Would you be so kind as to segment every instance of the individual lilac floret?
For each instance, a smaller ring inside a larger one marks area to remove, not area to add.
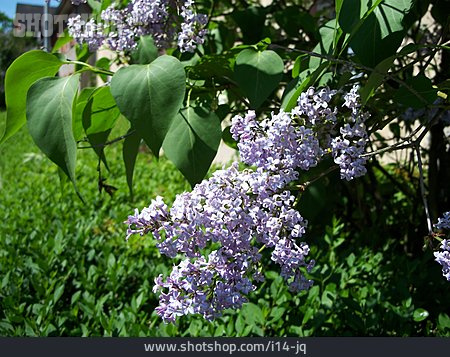
[[[442,266],[442,272],[443,276],[448,280],[446,281],[450,281],[450,240],[442,240],[440,248],[443,250],[438,252],[434,252],[435,260],[437,262]]]
[[[450,229],[450,211],[443,213],[443,217],[438,218],[438,222],[433,226],[437,229]]]

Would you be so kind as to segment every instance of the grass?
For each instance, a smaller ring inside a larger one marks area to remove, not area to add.
[[[158,162],[145,153],[139,155],[136,169],[135,202],[130,200],[121,159],[121,144],[108,148],[107,155],[110,159],[111,172],[102,174],[109,179],[107,183],[119,189],[112,198],[105,193],[99,194],[97,186],[96,156],[89,150],[80,150],[77,167],[78,185],[86,203],[79,200],[70,184],[60,182],[56,167],[38,151],[24,127],[20,132],[0,147],[0,185],[1,191],[0,210],[3,214],[3,222],[0,226],[0,269],[1,273],[0,312],[0,335],[113,335],[148,335],[149,319],[157,300],[150,291],[154,275],[167,270],[152,242],[136,240],[128,244],[125,240],[126,226],[122,223],[135,208],[147,205],[151,198],[159,194],[172,199],[176,194],[190,188],[181,174],[166,159]],[[3,112],[0,116],[0,129],[6,119]]]
[[[77,167],[78,185],[86,203],[80,201],[69,184],[60,182],[56,167],[41,154],[24,128],[0,147],[0,208],[3,218],[0,228],[0,336],[291,336],[354,335],[433,336],[450,334],[448,287],[430,253],[414,258],[403,254],[402,246],[386,225],[384,232],[373,232],[372,237],[381,236],[382,245],[364,240],[371,227],[355,236],[349,233],[353,222],[341,223],[334,219],[331,223],[311,222],[311,232],[318,232],[316,236],[306,238],[312,243],[311,255],[318,260],[313,275],[316,284],[310,291],[299,294],[290,293],[275,267],[269,264],[265,270],[266,281],[261,284],[241,311],[228,311],[214,322],[208,322],[197,316],[182,317],[176,325],[164,325],[154,312],[158,298],[152,291],[153,279],[160,274],[167,274],[173,263],[170,259],[161,256],[150,237],[125,240],[126,226],[122,223],[135,208],[147,205],[152,197],[162,194],[170,203],[177,193],[189,189],[188,184],[172,164],[163,158],[158,162],[143,151],[139,156],[136,168],[135,201],[130,200],[121,157],[121,143],[107,148],[111,173],[103,172],[108,184],[118,188],[113,197],[97,190],[97,158],[90,150],[80,150]],[[0,112],[0,130],[5,121],[5,114]],[[398,205],[405,205],[405,200],[397,195]],[[317,199],[313,199],[309,205],[317,206]],[[264,251],[266,262],[270,262],[270,256]]]

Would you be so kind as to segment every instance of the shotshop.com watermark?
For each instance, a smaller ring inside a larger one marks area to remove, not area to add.
[[[306,344],[298,341],[289,342],[285,341],[269,341],[262,343],[255,342],[253,343],[231,343],[215,341],[213,342],[196,342],[186,341],[188,342],[172,343],[144,343],[144,348],[145,352],[224,352],[231,355],[236,352],[262,352],[285,353],[296,355],[306,355]]]
[[[39,38],[43,36],[52,37],[56,34],[57,37],[64,37],[64,31],[70,18],[74,18],[80,16],[82,21],[81,23],[87,33],[97,31],[96,23],[98,23],[98,21],[88,21],[92,19],[97,20],[96,16],[100,21],[100,17],[88,13],[76,14],[64,14],[58,15],[35,13],[16,13],[13,23],[14,29],[13,33],[15,37],[35,37]],[[114,31],[120,33],[121,29],[120,24],[116,24],[112,22],[101,20],[104,25],[103,29],[107,28],[111,31]]]

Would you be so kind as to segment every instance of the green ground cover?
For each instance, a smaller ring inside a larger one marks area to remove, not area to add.
[[[312,274],[316,284],[310,291],[294,295],[289,292],[274,266],[269,265],[265,272],[266,280],[250,298],[250,302],[240,312],[228,311],[214,322],[208,322],[199,317],[182,317],[176,325],[164,325],[153,311],[157,304],[157,296],[152,293],[153,279],[160,273],[167,274],[174,261],[160,255],[150,237],[125,240],[126,226],[122,223],[135,207],[144,207],[155,195],[162,195],[170,201],[189,186],[172,164],[163,158],[158,163],[145,151],[139,155],[135,177],[135,201],[130,199],[125,179],[120,143],[107,148],[111,173],[103,172],[108,184],[118,188],[113,197],[97,190],[96,156],[89,150],[80,150],[78,184],[86,203],[80,202],[69,183],[61,184],[55,167],[38,151],[25,129],[0,148],[0,211],[3,219],[0,225],[0,335],[7,336],[275,336],[342,335],[450,335],[448,284],[442,277],[430,251],[414,255],[404,253],[402,240],[395,237],[403,222],[395,222],[393,210],[388,216],[378,215],[385,225],[373,224],[378,230],[368,227],[358,231],[345,217],[339,221],[331,216],[323,222],[311,216],[311,233],[308,237],[317,265]],[[392,195],[388,188],[386,205],[392,204],[396,211],[411,209],[406,198],[398,194]],[[5,114],[0,113],[0,133],[5,121]],[[314,198],[314,192],[320,195],[320,185],[305,200]]]

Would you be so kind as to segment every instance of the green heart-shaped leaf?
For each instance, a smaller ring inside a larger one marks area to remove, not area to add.
[[[106,86],[98,89],[92,95],[84,109],[82,119],[82,124],[89,142],[95,152],[103,162],[108,170],[109,170],[104,153],[104,146],[115,123],[120,114],[120,113],[110,91],[110,87]]]
[[[374,67],[384,59],[395,54],[403,39],[408,28],[405,18],[413,8],[414,0],[382,0],[372,1],[366,0],[360,1],[344,0],[341,10],[339,19],[339,23],[343,31],[350,35],[349,45],[364,65]]]
[[[140,64],[148,64],[154,61],[158,56],[158,49],[155,45],[153,40],[151,36],[141,36],[138,47],[136,51],[132,55],[132,59],[135,63]]]
[[[82,89],[79,93],[75,101],[73,108],[73,131],[75,140],[77,141],[81,139],[83,135],[83,122],[82,124],[84,110],[92,95],[95,92],[96,88],[92,87],[88,87]]]
[[[7,109],[7,118],[6,125],[2,139],[0,140],[0,144],[4,142],[18,131],[26,122],[26,109],[27,93],[32,84],[41,78],[55,75],[63,63],[55,56],[45,52],[36,50],[28,52],[16,59],[7,70],[5,80],[6,103]]]
[[[29,88],[27,99],[27,116],[29,132],[36,144],[47,157],[61,168],[64,172],[71,180],[75,184],[76,143],[72,129],[72,106],[78,87],[80,74],[62,78],[52,78],[48,77],[39,80]]]
[[[411,78],[406,81],[406,84],[410,86],[410,88],[403,86],[398,89],[394,97],[397,102],[407,107],[411,107],[415,109],[418,109],[428,104],[432,104],[436,100],[437,96],[437,89],[433,88],[432,80],[423,75],[418,75]],[[415,91],[411,91],[412,88]]]
[[[185,91],[185,74],[183,66],[176,58],[165,55],[158,58],[149,65],[133,65],[120,69],[113,77],[111,83],[111,92],[122,114],[130,121],[132,125],[140,134],[153,153],[157,157],[165,137],[183,102]]]
[[[252,49],[247,49],[240,52],[236,59],[236,63],[234,69],[235,79],[241,89],[250,102],[251,106],[255,109],[259,108],[262,104],[277,87],[281,79],[284,68],[283,62],[279,55],[273,51],[269,50],[260,52]]]
[[[186,110],[181,111],[176,117],[164,142],[163,147],[166,155],[176,166],[193,186],[201,181],[205,176],[217,152],[222,136],[220,120],[214,112],[210,112],[205,109],[200,107],[194,108],[191,107]]]
[[[130,128],[124,141],[123,146],[123,158],[125,166],[126,172],[127,183],[129,187],[130,193],[133,196],[133,185],[132,187],[133,180],[134,170],[138,152],[142,139],[138,132],[132,128]]]

